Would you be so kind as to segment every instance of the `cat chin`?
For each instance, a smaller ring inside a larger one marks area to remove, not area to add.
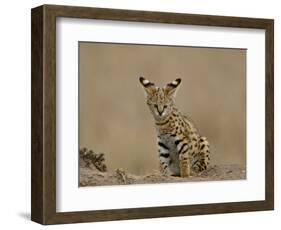
[[[167,115],[163,116],[155,115],[154,117],[157,122],[160,122],[166,120],[168,116]]]

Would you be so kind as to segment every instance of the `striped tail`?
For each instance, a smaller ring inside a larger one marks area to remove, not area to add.
[[[207,141],[206,137],[200,137],[199,141],[198,142],[198,151],[195,155],[194,153],[192,164],[192,170],[198,173],[199,172],[201,172],[207,169],[207,168],[210,163],[210,146],[208,141]]]

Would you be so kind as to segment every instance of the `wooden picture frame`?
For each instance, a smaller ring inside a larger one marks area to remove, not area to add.
[[[273,72],[274,66],[274,21],[270,19],[247,18],[203,15],[123,10],[53,5],[44,5],[32,9],[32,124],[32,160],[31,215],[31,220],[43,224],[57,224],[83,222],[149,218],[192,215],[268,210],[274,210],[274,76]],[[264,29],[266,38],[265,64],[266,68],[265,78],[266,92],[266,119],[265,179],[265,200],[257,201],[189,205],[153,207],[91,211],[61,212],[56,212],[56,21],[56,17],[66,17],[92,19],[115,20],[138,22],[179,24],[211,26]]]

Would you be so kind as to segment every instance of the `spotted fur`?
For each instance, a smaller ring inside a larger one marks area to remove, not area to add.
[[[198,173],[206,170],[210,160],[210,147],[206,137],[200,136],[196,129],[189,119],[179,111],[175,104],[175,98],[177,89],[181,82],[181,79],[177,79],[168,84],[164,87],[158,87],[153,83],[142,77],[139,78],[140,82],[145,90],[146,98],[146,102],[154,118],[157,134],[157,140],[160,164],[160,170],[163,174],[184,177],[188,177],[193,173]]]

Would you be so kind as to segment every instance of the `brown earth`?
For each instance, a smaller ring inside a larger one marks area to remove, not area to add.
[[[80,186],[89,186],[112,185],[137,184],[160,183],[182,182],[195,181],[209,181],[232,180],[237,180],[246,179],[246,169],[236,164],[222,165],[212,165],[206,170],[201,173],[188,178],[185,178],[170,176],[163,175],[158,171],[153,172],[153,173],[141,176],[134,175],[126,171],[121,168],[115,169],[117,170],[111,172],[107,172],[107,168],[105,162],[104,154],[97,154],[90,150],[89,151],[85,148],[80,150]]]

